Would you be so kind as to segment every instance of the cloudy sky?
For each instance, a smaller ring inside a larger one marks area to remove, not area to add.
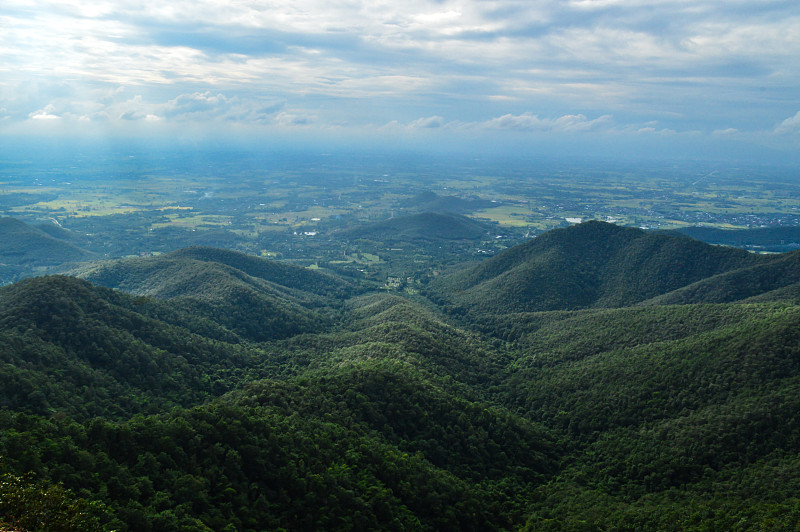
[[[788,0],[332,0],[3,0],[0,6],[0,135],[67,134],[266,135],[302,138],[381,139],[408,143],[500,146],[553,145],[560,149],[633,150],[657,146],[732,151],[752,149],[764,156],[793,156],[800,151],[800,1]]]

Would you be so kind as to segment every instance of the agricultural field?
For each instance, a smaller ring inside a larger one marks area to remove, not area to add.
[[[592,219],[648,229],[675,229],[695,226],[735,229],[800,225],[800,198],[795,183],[797,176],[779,168],[746,168],[691,164],[655,166],[620,165],[606,161],[471,160],[454,158],[289,154],[116,153],[117,155],[61,154],[42,160],[5,155],[0,162],[0,214],[32,224],[54,225],[77,236],[73,244],[107,258],[160,253],[192,245],[209,245],[326,268],[383,282],[390,276],[432,277],[442,268],[470,257],[481,258],[548,230]],[[396,227],[380,235],[357,236],[352,230],[426,212],[455,213],[485,225],[482,236],[427,238],[425,230],[405,231]],[[401,234],[400,240],[391,238],[391,230]]]

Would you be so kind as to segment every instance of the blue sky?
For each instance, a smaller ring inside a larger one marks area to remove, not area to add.
[[[256,0],[3,0],[0,10],[0,136],[164,136],[174,138],[288,139],[292,142],[329,142],[535,151],[609,153],[618,157],[652,150],[655,155],[738,155],[797,162],[800,151],[800,2],[794,0],[486,0],[476,1]]]

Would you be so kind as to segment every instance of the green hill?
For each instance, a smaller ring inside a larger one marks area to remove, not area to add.
[[[518,354],[507,381],[508,407],[561,433],[574,449],[559,477],[538,490],[529,525],[531,530],[575,528],[587,520],[599,528],[675,529],[756,529],[771,522],[776,529],[794,528],[800,518],[792,492],[798,484],[792,480],[776,482],[770,475],[790,475],[798,467],[797,454],[800,449],[800,426],[795,412],[799,405],[795,391],[800,383],[799,339],[800,317],[797,306],[769,303],[665,306],[571,312],[520,314],[497,319],[496,330],[505,332]]]
[[[0,411],[0,422],[8,434],[0,440],[0,455],[14,454],[10,466],[29,469],[78,493],[100,495],[109,504],[103,520],[107,530],[378,530],[382,529],[445,530],[503,530],[524,523],[525,483],[541,479],[552,466],[552,443],[533,425],[498,409],[451,398],[400,368],[362,368],[352,371],[347,369],[332,376],[297,379],[287,383],[259,382],[236,394],[199,407],[116,423],[97,420],[81,425],[65,420],[47,421]],[[46,452],[48,461],[35,460]],[[16,450],[23,440],[25,451]]]
[[[677,231],[692,238],[713,244],[733,246],[762,251],[784,252],[800,248],[800,227],[792,226],[781,226],[777,227],[768,227],[749,229],[719,229],[707,227],[689,227],[678,229]]]
[[[46,521],[36,504],[7,504],[4,493],[22,493],[74,505],[53,513],[53,519],[82,519],[91,529],[128,531],[211,530],[792,530],[800,527],[800,306],[799,252],[765,257],[668,235],[594,222],[557,230],[431,283],[435,301],[413,293],[363,293],[338,277],[222,250],[191,248],[159,257],[96,264],[82,274],[116,289],[94,286],[85,280],[58,276],[29,279],[0,289],[0,507],[0,524],[10,515]]]
[[[715,275],[745,267],[766,264],[775,259],[751,254],[741,250],[708,245],[691,239],[592,221],[548,232],[526,243],[515,246],[496,256],[470,268],[443,276],[431,284],[432,293],[439,299],[457,307],[496,312],[618,307],[634,304],[670,292]]]
[[[491,230],[491,226],[458,214],[425,212],[420,214],[398,217],[342,231],[336,234],[339,238],[356,239],[365,239],[386,242],[403,242],[449,240],[477,240],[485,237]]]
[[[302,379],[285,382],[268,381],[256,383],[230,395],[247,404],[270,405],[280,408],[286,416],[293,414],[337,421],[367,432],[375,432],[404,452],[421,454],[427,460],[461,478],[475,481],[508,479],[512,475],[521,475],[525,481],[541,480],[545,474],[554,471],[555,444],[540,427],[514,415],[502,408],[484,402],[467,400],[440,379],[428,377],[409,364],[384,359],[345,365],[334,369],[309,372]],[[486,462],[485,457],[494,453],[494,461]]]
[[[502,360],[494,350],[492,344],[476,334],[445,322],[439,314],[399,296],[386,294],[370,294],[347,301],[343,322],[332,332],[294,337],[283,342],[284,348],[292,352],[295,360],[308,360],[308,368],[325,370],[358,362],[379,360],[402,361],[427,374],[450,378],[453,383],[487,384],[493,379],[497,379],[502,368]],[[473,398],[478,397],[480,393],[466,386],[461,389]]]
[[[63,230],[46,232],[42,229],[30,225],[11,217],[0,218],[0,271],[0,284],[11,281],[22,275],[29,275],[34,272],[36,268],[40,268],[87,260],[93,257],[92,253],[79,247],[69,238],[70,234]]]
[[[419,194],[400,203],[400,206],[407,209],[422,212],[455,213],[462,214],[471,213],[478,210],[496,206],[496,203],[475,197],[467,198],[462,198],[455,196],[441,196],[431,191],[427,191]]]
[[[794,251],[782,255],[772,256],[763,263],[738,269],[710,277],[644,302],[648,304],[681,304],[701,302],[714,303],[736,301],[754,298],[758,300],[785,299],[783,295],[800,281],[800,251]]]
[[[24,280],[0,289],[0,406],[38,414],[60,412],[79,418],[98,416],[126,417],[138,412],[157,412],[173,406],[193,404],[231,388],[241,380],[246,369],[256,365],[255,355],[242,347],[204,337],[199,332],[222,338],[225,332],[199,318],[187,316],[184,311],[156,301],[109,290],[72,277],[51,276]]]
[[[191,247],[175,251],[164,256],[166,258],[187,259],[210,263],[217,263],[237,269],[254,278],[269,282],[272,286],[285,293],[303,299],[308,293],[336,299],[340,299],[352,294],[354,290],[352,285],[339,277],[308,269],[276,261],[267,260],[242,253],[223,249],[200,247]]]
[[[213,321],[245,338],[258,341],[287,337],[304,332],[318,331],[330,324],[330,318],[315,309],[338,304],[336,299],[355,291],[352,285],[336,277],[299,267],[266,260],[236,252],[210,248],[188,248],[156,257],[123,259],[88,266],[72,273],[93,283],[141,295],[167,300],[189,311]]]

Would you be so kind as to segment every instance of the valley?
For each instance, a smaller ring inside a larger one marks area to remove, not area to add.
[[[583,180],[568,172],[523,176],[513,165],[491,178],[486,167],[456,167],[446,180],[428,161],[411,175],[384,160],[361,162],[342,173],[314,158],[293,173],[290,165],[263,173],[254,162],[234,161],[205,181],[206,160],[142,168],[134,156],[111,183],[72,173],[36,192],[7,185],[33,168],[22,165],[3,178],[2,271],[5,286],[0,287],[0,525],[29,530],[209,531],[320,530],[783,530],[800,527],[800,422],[797,390],[800,383],[800,262],[793,190],[786,181],[731,181],[722,192],[722,169],[694,175],[677,168],[668,181],[660,169],[634,185],[632,175],[612,172]],[[700,214],[710,217],[704,227],[684,227]]]
[[[634,528],[792,528],[800,518],[793,493],[800,440],[796,401],[800,289],[796,253],[765,256],[711,246],[679,235],[661,235],[600,222],[587,222],[547,233],[476,264],[441,276],[417,293],[378,291],[368,282],[216,248],[195,247],[162,255],[89,264],[64,275],[27,279],[0,289],[3,372],[0,448],[5,481],[0,490],[0,510],[20,523],[37,509],[19,502],[25,488],[47,502],[69,500],[47,515],[70,529],[139,530],[395,529],[468,530]],[[658,271],[679,256],[687,273],[673,278]],[[725,277],[761,278],[746,291]],[[566,249],[587,261],[551,262]],[[638,281],[619,267],[637,269]],[[645,250],[647,262],[630,259]]]

